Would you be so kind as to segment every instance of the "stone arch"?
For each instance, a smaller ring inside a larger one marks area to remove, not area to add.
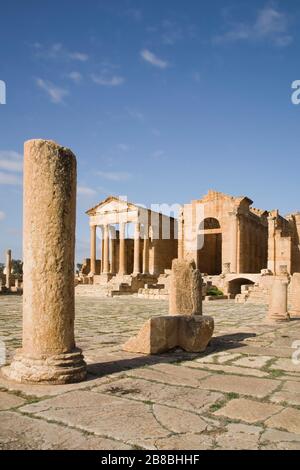
[[[238,277],[235,278],[228,281],[228,293],[233,295],[234,296],[241,293],[241,286],[244,285],[254,285],[255,283],[254,281],[248,278]]]
[[[219,275],[222,271],[222,229],[219,220],[213,217],[207,217],[201,221],[198,232],[198,241],[199,239],[197,254],[197,265],[201,272],[211,275]]]

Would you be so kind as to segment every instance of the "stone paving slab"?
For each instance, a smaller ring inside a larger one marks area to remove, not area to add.
[[[224,398],[223,394],[206,390],[202,390],[184,386],[172,386],[168,384],[153,382],[146,380],[127,377],[99,387],[95,387],[92,391],[118,396],[125,396],[133,400],[160,404],[164,404],[188,411],[192,411],[198,413],[206,410],[217,401]]]
[[[300,434],[300,410],[292,408],[286,408],[278,414],[268,419],[264,424],[268,427],[275,428],[285,430],[292,433]]]
[[[232,374],[249,376],[260,377],[268,377],[270,373],[257,369],[251,369],[244,367],[238,367],[234,365],[211,364],[201,363],[197,361],[190,361],[181,363],[181,365],[190,368],[200,369],[209,372],[219,372],[227,374]]]
[[[131,371],[126,373],[127,376],[137,377],[172,385],[187,386],[197,388],[200,380],[210,375],[210,373],[208,372],[197,370],[190,370],[180,365],[158,364],[160,365],[151,366],[151,368],[145,368],[135,369]]]
[[[20,397],[4,391],[0,391],[0,411],[5,410],[9,410],[9,409],[18,407],[25,403],[24,399]]]
[[[238,359],[233,362],[234,365],[243,367],[259,369],[267,365],[273,358],[272,356],[242,356],[244,357]]]
[[[86,431],[91,432],[97,435],[104,436],[126,442],[134,441],[138,443],[141,436],[145,439],[168,436],[171,432],[163,427],[155,418],[152,412],[150,405],[114,396],[105,395],[100,393],[95,393],[91,391],[75,391],[36,403],[30,404],[20,408],[20,412],[33,415],[37,417],[62,423],[67,426],[71,426]]]
[[[62,426],[39,419],[32,418],[15,412],[0,412],[0,450],[34,450],[38,449],[43,450],[100,450],[131,449],[131,446],[104,437],[100,438],[65,426]]]
[[[278,383],[276,380],[268,379],[263,379],[251,377],[241,377],[234,375],[227,374],[225,375],[219,375],[221,374],[211,376],[203,380],[199,384],[199,388],[209,390],[213,390],[220,391],[224,393],[235,393],[252,396],[259,398],[263,398],[270,394],[278,387]]]
[[[239,420],[244,421],[251,424],[258,422],[262,422],[271,416],[276,414],[280,412],[283,408],[280,406],[255,401],[247,399],[242,398],[240,399],[234,399],[230,401],[221,409],[214,413],[217,416],[224,416],[234,420]]]
[[[218,449],[223,450],[257,450],[259,447],[259,441],[262,428],[255,426],[251,426],[243,424],[238,424],[232,423],[226,428],[226,432],[221,434],[216,437],[216,445]]]
[[[215,333],[207,350],[200,354],[189,354],[177,349],[168,355],[147,356],[122,352],[122,343],[138,331],[143,323],[151,316],[167,314],[168,302],[126,298],[106,299],[88,298],[76,298],[76,333],[78,346],[83,348],[89,371],[88,381],[82,383],[56,386],[15,384],[0,377],[0,449],[121,449],[134,448],[157,449],[300,449],[300,416],[299,404],[300,372],[292,362],[293,341],[300,339],[300,320],[278,325],[265,325],[266,305],[240,305],[228,300],[205,304],[205,314],[213,316],[215,321]],[[0,301],[0,337],[5,341],[9,360],[21,341],[21,297],[1,296]]]
[[[286,381],[288,382],[284,382],[283,387],[271,397],[271,401],[277,403],[284,402],[288,403],[292,405],[300,406],[300,382],[298,381]]]

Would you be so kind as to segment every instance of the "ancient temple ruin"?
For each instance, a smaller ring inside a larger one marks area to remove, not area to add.
[[[242,301],[248,298],[251,293],[253,299],[257,293],[258,300],[267,299],[272,281],[271,276],[288,276],[300,271],[300,213],[291,214],[284,218],[277,210],[270,211],[252,208],[252,200],[246,196],[235,197],[211,190],[204,197],[183,205],[177,219],[111,196],[88,211],[91,239],[91,249],[90,258],[85,261],[80,282],[105,286],[113,293],[137,293],[141,296],[152,297],[168,293],[168,281],[172,260],[176,258],[194,260],[204,279],[204,296],[208,286],[213,285],[220,289],[225,296],[236,297]],[[98,243],[97,230],[101,237]]]

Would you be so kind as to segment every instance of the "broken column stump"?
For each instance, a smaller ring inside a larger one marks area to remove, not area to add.
[[[266,319],[267,322],[271,323],[275,323],[280,322],[289,321],[290,319],[288,312],[288,281],[278,278],[274,279],[270,294],[269,303],[269,307]]]
[[[290,297],[291,299],[289,313],[290,317],[300,317],[300,273],[294,273],[292,276],[290,288]]]
[[[195,263],[181,259],[173,261],[170,284],[169,305],[169,315],[153,317],[146,322],[136,336],[131,338],[124,344],[123,349],[126,351],[147,354],[157,354],[166,352],[177,347],[179,347],[188,352],[203,352],[206,348],[212,336],[214,328],[214,321],[212,317],[202,315],[202,280],[200,271],[195,268]]]

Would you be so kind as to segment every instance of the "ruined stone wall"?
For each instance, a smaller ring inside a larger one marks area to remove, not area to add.
[[[198,268],[204,273],[215,275],[220,274],[225,263],[230,264],[230,271],[234,273],[244,272],[255,273],[267,267],[267,254],[268,232],[266,212],[250,208],[252,201],[245,197],[237,198],[213,191],[209,191],[207,195],[200,200],[195,200],[184,206],[182,217],[183,229],[182,256],[188,259],[195,259]],[[199,217],[203,219],[198,227]],[[200,245],[201,238],[204,243]],[[198,250],[196,241],[198,238]]]
[[[278,211],[272,211],[268,219],[269,226],[268,227],[268,267],[272,272],[274,274],[281,274],[283,267],[285,267],[288,273],[292,273],[292,229],[289,221],[279,215]]]

